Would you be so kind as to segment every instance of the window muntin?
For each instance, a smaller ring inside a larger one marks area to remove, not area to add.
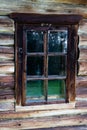
[[[68,30],[67,28],[62,29],[50,30],[49,29],[39,30],[37,27],[35,31],[35,29],[27,30],[25,30],[26,43],[25,43],[27,47],[26,46],[27,54],[26,52],[27,59],[26,66],[27,70],[26,81],[27,79],[26,86],[26,95],[25,93],[26,99],[26,103],[32,104],[30,103],[36,103],[38,104],[39,102],[43,103],[43,102],[45,103],[53,101],[65,100],[66,90],[66,85],[67,67],[67,55],[68,37]]]

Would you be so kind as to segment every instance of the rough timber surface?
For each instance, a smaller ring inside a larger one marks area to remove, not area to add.
[[[0,0],[0,52],[0,130],[15,130],[13,129],[19,130],[23,129],[32,130],[82,130],[87,130],[87,0],[35,0]],[[14,58],[15,60],[14,45],[15,41],[14,36],[15,32],[14,23],[7,15],[14,12],[23,13],[29,13],[50,14],[81,14],[84,18],[81,22],[79,26],[79,30],[78,33],[80,37],[79,39],[79,43],[80,53],[79,58],[80,68],[79,75],[76,80],[76,100],[75,107],[73,110],[70,105],[69,108],[63,109],[58,109],[42,110],[24,111],[24,109],[19,106],[19,108],[18,106],[19,112],[18,113],[16,109],[17,107],[15,101],[15,73],[15,69]]]

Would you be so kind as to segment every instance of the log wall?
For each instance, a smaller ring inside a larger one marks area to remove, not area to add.
[[[14,25],[13,21],[6,16],[0,16],[0,111],[14,111],[14,106],[15,100],[14,95],[15,97],[14,79],[14,67],[15,69],[14,64]]]
[[[79,45],[80,51],[79,64],[80,66],[79,73],[76,79],[76,102],[75,109],[71,109],[71,107],[67,108],[66,107],[67,111],[65,110],[57,110],[53,108],[53,111],[52,109],[45,111],[46,110],[38,111],[39,110],[35,111],[35,110],[28,112],[28,111],[23,113],[24,109],[18,108],[19,110],[18,112],[14,112],[16,111],[15,98],[15,78],[14,80],[15,74],[15,65],[14,61],[15,57],[14,50],[14,35],[15,31],[13,19],[12,21],[8,16],[4,15],[2,16],[0,16],[0,121],[1,119],[0,127],[1,129],[0,130],[3,130],[3,128],[7,128],[25,129],[23,128],[30,129],[54,127],[58,127],[57,129],[59,129],[64,130],[69,129],[74,130],[69,126],[83,126],[79,128],[85,128],[85,127],[87,124],[87,109],[86,111],[87,105],[87,19],[85,18],[82,20],[79,26],[79,30],[78,33],[80,37]],[[62,124],[67,127],[62,128],[64,127],[63,126],[61,127]],[[69,10],[66,9],[66,12],[69,12]],[[45,117],[50,116],[47,118]],[[51,11],[50,8],[49,11]],[[71,11],[75,12],[72,10],[71,10]],[[5,10],[4,13],[5,15]],[[46,122],[45,124],[43,123]],[[57,123],[60,122],[62,123]],[[56,128],[54,129],[55,130],[56,130]],[[82,112],[82,116],[81,114]]]

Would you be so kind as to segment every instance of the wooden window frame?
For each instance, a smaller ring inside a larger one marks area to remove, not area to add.
[[[32,25],[44,23],[45,24],[50,24],[66,27],[68,28],[69,35],[68,36],[68,44],[67,61],[68,61],[67,68],[66,88],[66,103],[74,102],[75,100],[76,95],[75,90],[76,84],[75,80],[76,81],[77,66],[78,54],[78,47],[79,37],[77,32],[78,30],[79,21],[83,18],[82,17],[81,15],[70,14],[72,15],[67,15],[61,14],[63,15],[53,14],[32,14],[16,13],[12,13],[11,15],[10,13],[10,18],[12,18],[15,22],[15,64],[16,68],[15,75],[15,87],[16,101],[17,105],[22,104],[20,105],[25,105],[25,90],[24,92],[25,86],[25,81],[24,83],[25,75],[24,68],[21,67],[24,66],[25,66],[25,49],[23,50],[25,47],[23,43],[25,39],[25,38],[23,35],[23,28],[27,25],[31,24]]]

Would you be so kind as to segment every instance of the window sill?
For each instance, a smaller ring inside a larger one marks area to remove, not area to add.
[[[58,110],[68,109],[72,109],[75,108],[75,102],[71,102],[73,103],[68,103],[54,104],[43,105],[29,106],[16,106],[16,112],[20,112],[25,111],[26,112],[27,111],[31,112],[29,111],[45,111]]]

